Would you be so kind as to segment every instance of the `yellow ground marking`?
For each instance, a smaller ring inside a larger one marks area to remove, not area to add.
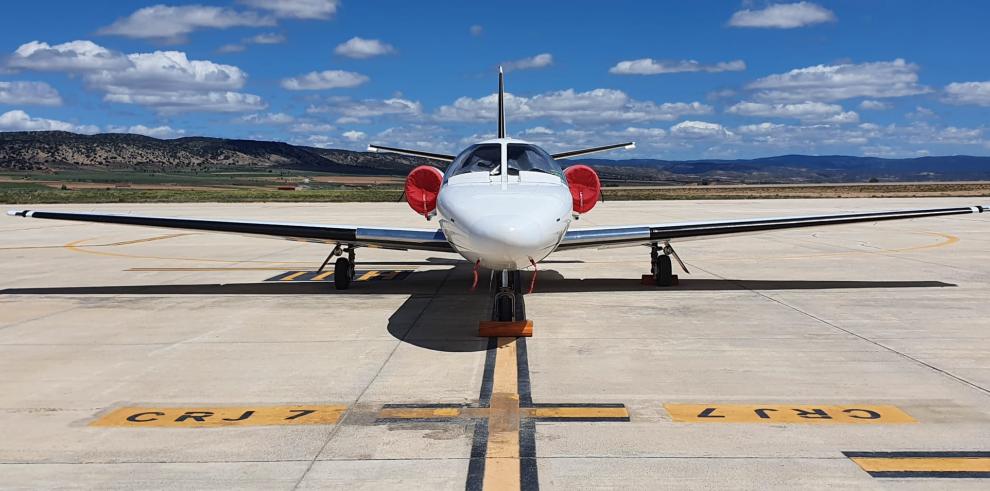
[[[756,256],[717,258],[709,260],[718,262],[725,261],[768,259],[783,260],[816,258],[825,257],[859,255],[893,254],[945,247],[955,244],[961,240],[958,236],[936,232],[908,232],[915,235],[926,235],[940,237],[944,240],[935,243],[901,248],[885,249],[887,248],[879,248],[875,250],[849,251],[800,255],[778,256]],[[807,242],[815,242],[805,239],[798,239]]]
[[[345,405],[292,405],[294,406],[181,407],[125,407],[117,409],[92,422],[89,426],[106,427],[155,427],[188,428],[240,426],[334,424],[338,422],[346,409]]]
[[[498,338],[494,371],[492,395],[489,416],[489,432],[483,482],[483,489],[520,489],[519,432],[519,417],[520,413],[518,387],[516,343],[515,338]]]
[[[308,271],[300,271],[291,274],[280,279],[279,281],[291,281],[295,279],[308,273]]]
[[[148,242],[196,234],[192,233],[176,233],[140,239],[101,244],[93,244],[85,246],[87,247],[111,247],[129,245],[139,243]],[[80,241],[76,241],[65,245],[49,246],[31,246],[9,247],[0,248],[0,250],[15,250],[38,249],[61,248],[74,248],[76,243],[85,241],[96,240],[96,238],[91,238]]]
[[[531,418],[629,418],[629,413],[625,407],[608,408],[570,407],[536,407],[522,409],[523,414]]]
[[[364,274],[356,279],[355,281],[365,281],[378,276],[381,275],[379,271],[372,270],[374,271],[369,271]]]
[[[153,256],[130,254],[107,251],[91,250],[87,248],[92,247],[103,247],[115,244],[106,244],[86,245],[82,244],[97,239],[95,238],[89,238],[70,242],[62,246],[67,249],[74,252],[115,257],[138,259],[173,260],[181,261],[234,264],[245,263],[276,264],[292,265],[295,264],[310,264],[313,262],[293,261],[271,261],[249,260],[228,260],[203,258],[173,257]],[[186,234],[174,234],[170,236],[164,236],[151,239],[158,240]]]
[[[876,457],[854,457],[850,458],[865,471],[872,472],[990,472],[990,458],[956,457],[898,457],[894,458]]]
[[[327,271],[317,275],[312,278],[313,281],[321,281],[334,274],[334,272],[332,271]]]
[[[415,419],[438,418],[455,418],[461,416],[461,408],[454,407],[450,408],[383,408],[379,413],[378,418],[385,419]]]
[[[792,405],[778,404],[757,405],[723,404],[664,404],[665,408],[674,421],[693,423],[734,423],[805,424],[894,424],[917,423],[915,419],[897,407],[889,405],[857,405],[839,406],[796,404]]]

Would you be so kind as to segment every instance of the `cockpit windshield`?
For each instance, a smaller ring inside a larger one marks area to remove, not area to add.
[[[461,174],[477,172],[485,172],[491,174],[498,174],[500,169],[501,157],[501,145],[496,143],[494,144],[477,144],[469,147],[456,157],[447,170],[447,178]]]
[[[507,165],[510,175],[518,175],[518,171],[538,172],[555,175],[562,178],[563,172],[550,155],[538,147],[533,145],[508,143],[507,148]]]
[[[447,178],[468,173],[485,172],[492,176],[501,175],[501,151],[502,145],[495,143],[473,144],[456,157],[449,167],[446,174]],[[535,145],[516,143],[508,143],[506,157],[509,176],[518,176],[521,171],[530,172],[537,172],[555,175],[563,180],[563,171],[550,155]]]

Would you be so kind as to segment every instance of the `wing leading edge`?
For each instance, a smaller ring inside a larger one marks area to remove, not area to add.
[[[441,230],[364,227],[272,222],[234,221],[110,214],[24,210],[20,211],[9,211],[8,215],[21,217],[141,226],[238,234],[242,235],[270,237],[300,241],[406,250],[424,250],[440,252],[454,252]]]
[[[990,206],[960,207],[823,215],[716,221],[675,223],[670,224],[595,228],[569,230],[557,250],[625,245],[647,244],[657,242],[680,240],[694,240],[727,235],[757,233],[774,230],[917,218],[981,213],[990,211]]]

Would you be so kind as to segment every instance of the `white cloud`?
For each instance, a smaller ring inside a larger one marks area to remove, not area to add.
[[[226,112],[238,112],[264,109],[265,105],[259,96],[237,92],[246,82],[247,74],[235,66],[216,63],[204,60],[189,60],[184,52],[174,51],[158,51],[151,53],[138,53],[126,55],[132,66],[121,70],[100,70],[87,73],[84,77],[88,85],[106,92],[104,101],[151,106],[161,113],[169,113],[193,111]]]
[[[931,119],[939,117],[934,111],[928,108],[921,106],[916,106],[915,110],[906,114],[906,118],[912,120]]]
[[[242,112],[262,110],[267,106],[259,96],[231,91],[224,92],[220,91],[201,92],[183,91],[167,91],[163,92],[149,91],[138,91],[129,93],[111,93],[104,96],[104,101],[126,104],[133,104],[153,107],[158,113],[167,114],[201,111],[206,112]]]
[[[861,110],[886,110],[891,109],[892,105],[888,103],[882,101],[872,100],[867,99],[862,101],[859,106]]]
[[[16,81],[8,82],[0,81],[0,104],[30,104],[54,106],[61,105],[62,100],[57,90],[46,83],[42,82],[26,81]]]
[[[366,133],[359,131],[351,130],[343,133],[342,132],[342,136],[346,139],[352,142],[363,140],[367,137]]]
[[[9,59],[8,63],[18,68],[75,73],[80,73],[87,86],[105,93],[104,101],[150,106],[162,113],[185,111],[208,111],[231,112],[263,109],[265,105],[259,96],[235,92],[244,86],[248,75],[235,66],[215,63],[207,60],[189,60],[186,54],[180,51],[161,51],[127,54],[116,53],[89,41],[78,40],[53,46],[36,41],[22,45]]]
[[[788,29],[828,22],[837,20],[834,13],[814,3],[803,1],[798,3],[780,4],[774,4],[760,10],[752,10],[746,9],[735,12],[729,20],[729,25],[735,27],[762,28],[775,28]]]
[[[857,64],[820,65],[797,69],[781,74],[776,74],[761,78],[749,84],[746,88],[759,91],[755,96],[759,100],[779,102],[830,101],[859,97],[882,98],[908,96],[930,92],[929,88],[918,85],[918,65],[906,62],[902,58],[887,62],[873,62]]]
[[[483,33],[483,26],[475,24],[469,27],[469,31],[472,36],[481,36]]]
[[[542,126],[537,126],[532,128],[529,128],[523,131],[523,134],[528,135],[551,135],[555,133],[552,129]]]
[[[245,39],[244,42],[254,44],[280,44],[285,42],[286,38],[284,35],[276,33],[262,33]]]
[[[858,114],[853,111],[845,111],[839,104],[828,104],[820,102],[809,102],[786,104],[770,104],[744,101],[727,108],[726,113],[748,116],[791,118],[812,122],[854,123],[859,121]]]
[[[234,43],[235,44],[226,44],[221,46],[217,49],[217,53],[225,54],[228,53],[242,52],[246,50],[246,46],[242,44],[238,44]]]
[[[91,134],[99,132],[99,128],[94,125],[78,125],[62,121],[42,118],[32,118],[25,112],[21,110],[12,110],[0,115],[0,130],[7,131],[65,131],[78,133]]]
[[[333,144],[333,140],[327,135],[309,135],[303,138],[294,138],[290,140],[291,144],[323,148],[332,148]]]
[[[117,35],[134,38],[158,39],[170,42],[182,42],[186,35],[198,29],[211,28],[221,29],[241,26],[254,27],[275,25],[274,19],[250,11],[242,12],[220,7],[199,5],[169,6],[165,5],[155,5],[137,10],[129,16],[117,20],[112,24],[99,30],[98,34],[109,35]],[[284,2],[272,2],[279,4]]]
[[[169,126],[148,127],[144,125],[139,124],[128,127],[118,126],[110,126],[107,131],[114,133],[124,133],[137,134],[161,139],[176,138],[184,135],[186,130],[178,129],[174,129]]]
[[[735,60],[727,62],[720,62],[713,64],[702,64],[695,60],[655,60],[651,58],[644,58],[635,60],[621,61],[614,66],[610,68],[609,72],[614,74],[631,75],[649,75],[688,72],[710,72],[741,71],[747,69],[744,60]]]
[[[253,7],[268,10],[278,17],[304,19],[327,19],[331,17],[335,14],[339,4],[339,0],[240,0],[240,3]]]
[[[241,43],[226,44],[217,49],[217,53],[227,53],[242,52],[246,50],[248,44],[258,44],[267,45],[284,43],[287,39],[284,35],[276,33],[264,33],[242,39]]]
[[[256,113],[243,116],[237,120],[245,123],[258,124],[287,124],[292,122],[296,119],[293,116],[281,112],[277,113]]]
[[[321,123],[300,122],[302,123],[297,123],[291,126],[289,130],[296,133],[324,133],[332,131],[336,128],[331,124]]]
[[[152,53],[137,53],[126,56],[132,65],[122,70],[100,70],[86,75],[86,81],[92,86],[101,88],[111,93],[126,93],[146,91],[199,91],[240,89],[245,83],[248,75],[235,66],[216,63],[204,60],[189,60],[184,52],[176,51],[156,51]]]
[[[990,81],[985,81],[981,82],[961,82],[951,83],[945,87],[944,91],[945,95],[944,100],[949,103],[959,105],[967,105],[990,106]]]
[[[622,91],[611,89],[596,89],[585,92],[577,92],[571,89],[540,94],[530,97],[516,96],[507,92],[505,101],[507,116],[510,120],[549,119],[572,123],[576,122],[591,123],[609,123],[642,121],[673,120],[684,115],[712,113],[712,107],[698,102],[658,104],[654,102],[634,100]],[[440,106],[433,117],[440,121],[475,122],[493,122],[497,116],[497,93],[476,99],[467,97],[459,98],[449,105]]]
[[[394,47],[377,39],[365,39],[358,37],[353,37],[347,41],[338,45],[334,50],[334,54],[356,59],[364,59],[394,53],[395,51]]]
[[[130,66],[131,62],[122,53],[114,52],[87,40],[77,40],[52,46],[44,42],[34,41],[21,45],[7,60],[7,66],[14,68],[47,71],[83,72],[97,70],[121,69]]]
[[[369,119],[384,116],[417,116],[422,114],[422,106],[420,102],[401,98],[353,100],[347,97],[330,97],[326,104],[312,105],[306,111],[311,114],[322,113],[328,113],[342,116],[337,120],[337,124],[349,124],[365,122]]]
[[[503,68],[507,71],[512,71],[544,68],[550,66],[553,62],[552,54],[548,53],[543,53],[517,60],[509,61],[502,63]]]
[[[670,128],[670,135],[680,138],[689,139],[731,139],[736,135],[719,124],[700,121],[690,121],[684,121],[675,125]]]
[[[765,135],[770,134],[786,126],[785,125],[766,122],[764,123],[743,125],[735,129],[740,133],[746,135]]]
[[[338,88],[348,88],[357,86],[366,83],[369,79],[367,76],[353,72],[338,70],[329,70],[320,72],[311,72],[302,76],[283,79],[281,83],[282,87],[289,90],[318,90]]]

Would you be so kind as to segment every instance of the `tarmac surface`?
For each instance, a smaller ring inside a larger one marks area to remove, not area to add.
[[[990,481],[990,213],[785,231],[674,244],[690,270],[674,288],[644,286],[639,277],[649,271],[649,250],[643,247],[562,252],[541,263],[535,293],[526,296],[527,315],[535,324],[531,339],[479,338],[476,330],[490,309],[484,286],[471,293],[471,265],[450,254],[359,249],[357,282],[341,293],[315,272],[329,249],[322,245],[218,234],[0,217],[0,488],[257,489],[331,488],[370,489],[624,488],[639,489],[739,488],[988,489]],[[988,204],[990,199],[904,199],[605,202],[574,227]],[[154,215],[417,227],[429,226],[402,204],[279,204],[44,205],[31,209],[124,212]]]

